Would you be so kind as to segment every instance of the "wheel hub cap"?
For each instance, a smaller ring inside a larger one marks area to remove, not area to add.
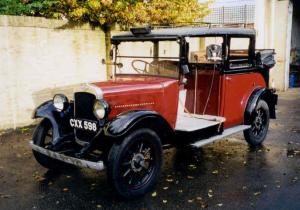
[[[145,158],[143,154],[139,153],[138,154],[134,154],[134,155],[131,162],[131,167],[134,172],[140,172],[143,168],[145,165]]]
[[[255,125],[257,129],[260,129],[262,125],[262,121],[261,117],[256,117],[255,121]]]

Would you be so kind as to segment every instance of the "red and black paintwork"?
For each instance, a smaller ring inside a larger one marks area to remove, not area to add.
[[[169,140],[176,134],[175,129],[177,114],[180,89],[187,89],[187,96],[185,106],[191,113],[194,105],[194,88],[196,73],[198,78],[196,114],[202,114],[209,95],[209,87],[213,77],[215,78],[205,114],[225,117],[224,129],[243,124],[248,124],[248,118],[252,113],[255,106],[259,99],[262,98],[269,104],[271,118],[276,118],[275,109],[277,102],[277,97],[272,90],[268,89],[270,67],[263,66],[256,55],[255,50],[255,31],[247,29],[231,29],[215,30],[217,29],[182,30],[175,32],[169,29],[169,32],[140,36],[127,35],[117,36],[112,38],[113,43],[117,44],[123,41],[156,40],[176,40],[180,42],[180,60],[177,65],[181,68],[183,65],[187,65],[189,69],[189,73],[182,71],[179,78],[170,78],[149,76],[131,75],[117,75],[113,80],[105,82],[100,82],[92,84],[102,89],[103,99],[110,105],[110,111],[108,117],[99,122],[102,134],[102,138],[115,138],[119,139],[136,127],[149,126],[154,130]],[[188,60],[188,55],[189,45],[184,39],[188,36],[222,36],[224,40],[223,45],[223,61],[218,64],[190,64]],[[68,109],[61,113],[56,112],[51,101],[50,101],[38,107],[33,117],[48,118],[53,126],[55,143],[63,140],[65,135],[69,136],[72,131],[68,124],[68,119],[74,115],[74,104],[72,101]],[[250,38],[249,54],[249,68],[230,69],[230,58],[227,54],[226,49],[230,49],[230,39],[233,37],[246,37]],[[184,77],[188,79],[188,83],[186,85],[181,82]],[[65,130],[69,133],[65,134]]]
[[[102,170],[107,167],[107,176],[114,189],[124,198],[134,198],[145,194],[153,188],[158,179],[162,163],[162,146],[180,146],[189,144],[202,146],[243,129],[246,141],[251,145],[255,146],[262,143],[268,131],[269,118],[276,118],[275,107],[277,103],[277,95],[268,88],[270,68],[275,64],[272,52],[255,52],[255,31],[246,29],[212,29],[194,28],[169,29],[153,32],[136,29],[134,33],[141,31],[147,34],[128,34],[113,37],[112,41],[115,46],[124,41],[151,41],[155,43],[161,40],[172,40],[179,43],[180,53],[177,63],[171,62],[180,68],[178,78],[173,78],[145,75],[124,75],[116,74],[113,80],[88,84],[86,88],[74,93],[74,100],[69,101],[65,96],[61,95],[55,100],[46,102],[36,109],[34,113],[34,118],[44,118],[38,126],[30,143],[36,159],[41,165],[54,170],[66,163],[78,166]],[[222,57],[218,57],[219,62],[204,64],[188,63],[189,45],[185,37],[199,37],[201,36],[222,36],[224,41],[222,45]],[[230,41],[232,37],[248,37],[250,41],[248,52],[242,51],[242,59],[237,59],[228,55],[230,51]],[[52,142],[46,142],[46,136],[52,136]],[[197,114],[197,116],[187,116],[191,113]],[[201,126],[193,126],[201,121]],[[55,109],[53,101],[57,102]],[[116,59],[113,64],[118,64]]]

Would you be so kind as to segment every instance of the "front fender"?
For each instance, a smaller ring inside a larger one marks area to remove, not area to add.
[[[131,111],[123,113],[119,115],[110,122],[108,123],[104,129],[104,133],[106,136],[113,137],[121,137],[127,134],[132,128],[137,127],[146,127],[155,130],[159,134],[161,133],[170,134],[174,131],[173,130],[166,120],[158,113],[154,111],[140,110],[136,110],[138,111]]]
[[[248,124],[249,124],[248,119],[250,119],[252,114],[253,113],[258,102],[261,99],[265,100],[269,107],[270,114],[270,118],[272,119],[276,119],[276,107],[278,99],[278,96],[271,91],[272,90],[265,88],[261,88],[263,89],[257,89],[253,92],[248,101],[248,102],[245,113],[245,123]]]
[[[58,112],[55,108],[53,104],[52,100],[51,100],[42,104],[38,107],[36,109],[33,114],[32,118],[34,119],[39,118],[43,118],[47,119],[51,122],[53,130],[53,145],[57,145],[64,137],[62,130],[62,125],[66,125],[67,118],[68,112]]]

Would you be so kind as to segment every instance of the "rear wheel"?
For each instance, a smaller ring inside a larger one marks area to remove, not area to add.
[[[108,156],[108,167],[107,172],[109,181],[120,196],[130,199],[143,195],[150,191],[156,183],[159,176],[162,162],[162,149],[160,139],[155,132],[149,129],[140,129],[133,132],[126,137],[125,138],[122,143],[113,145]]]
[[[251,128],[247,130],[244,131],[244,136],[247,142],[252,146],[258,146],[262,144],[266,137],[268,131],[269,125],[269,120],[270,118],[269,113],[269,109],[268,105],[264,100],[260,100],[251,116],[250,122]]]
[[[46,119],[44,119],[36,128],[33,135],[33,143],[38,146],[42,147],[46,149],[49,149],[52,145],[53,138],[52,127],[51,123]],[[66,165],[64,163],[58,160],[53,159],[47,156],[33,150],[33,152],[34,156],[38,163],[44,167],[49,169],[56,170],[62,167],[62,165]]]

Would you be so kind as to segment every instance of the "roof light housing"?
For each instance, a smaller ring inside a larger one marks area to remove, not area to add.
[[[141,35],[146,35],[151,33],[151,27],[149,26],[145,27],[143,27],[131,28],[130,30],[132,34],[136,36]]]

